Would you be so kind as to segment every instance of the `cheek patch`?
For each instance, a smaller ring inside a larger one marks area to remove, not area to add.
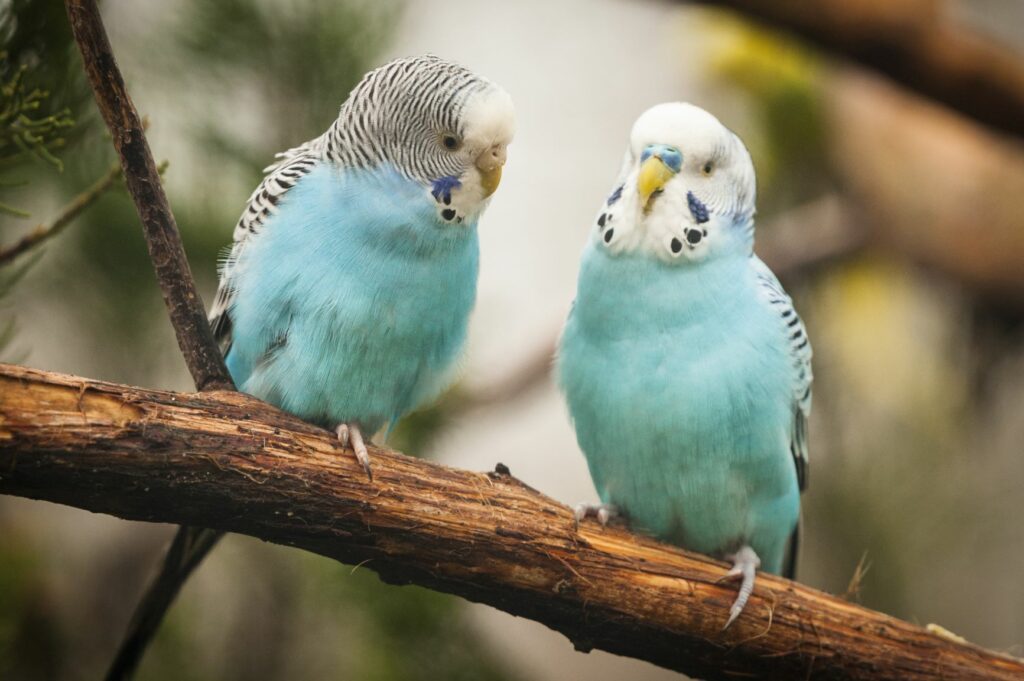
[[[622,184],[615,188],[611,195],[607,198],[607,206],[611,206],[618,201],[621,197],[625,186]]]
[[[461,181],[455,176],[444,176],[434,181],[431,190],[431,194],[436,201],[445,205],[450,205],[452,191],[461,187]]]
[[[437,203],[440,209],[440,216],[444,221],[461,223],[463,220],[463,216],[458,214],[457,210],[450,207],[452,200],[452,192],[457,189],[461,188],[462,184],[460,180],[454,176],[444,176],[434,181],[431,188],[431,194]]]
[[[692,191],[688,191],[687,196],[688,206],[692,216],[698,225],[709,221],[709,211],[706,205],[697,198]]]

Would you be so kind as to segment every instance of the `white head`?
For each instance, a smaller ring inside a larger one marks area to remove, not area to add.
[[[683,103],[666,103],[652,107],[639,117],[632,128],[629,147],[616,185],[597,218],[596,240],[613,254],[638,253],[670,263],[683,263],[700,261],[721,253],[750,252],[753,244],[753,219],[756,188],[752,160],[742,141],[709,113],[694,105]]]

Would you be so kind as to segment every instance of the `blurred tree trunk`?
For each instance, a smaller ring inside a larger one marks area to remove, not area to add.
[[[793,32],[824,50],[871,67],[903,85],[999,131],[1024,137],[1024,62],[1018,54],[954,21],[944,0],[822,0],[701,0],[705,4],[727,7]]]

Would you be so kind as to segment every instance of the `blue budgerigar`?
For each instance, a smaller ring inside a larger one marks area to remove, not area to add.
[[[462,67],[432,56],[396,60],[369,73],[353,90],[332,126],[322,136],[282,154],[253,195],[235,230],[232,251],[222,266],[220,286],[211,316],[231,374],[240,389],[310,421],[335,429],[340,439],[351,446],[369,476],[371,472],[365,439],[445,388],[465,340],[469,315],[475,299],[478,265],[477,222],[499,182],[515,123],[511,100],[502,88]]]
[[[433,56],[397,59],[367,74],[344,101],[337,119],[322,136],[281,154],[253,194],[235,229],[233,246],[222,266],[220,285],[209,317],[237,387],[308,421],[334,429],[372,478],[366,439],[444,389],[461,352],[476,291],[478,264],[478,221],[500,180],[515,123],[511,100],[504,89],[460,66]],[[216,531],[185,527],[179,531],[160,574],[139,607],[112,666],[109,678],[127,678],[184,579],[221,536]]]
[[[757,568],[793,576],[800,502],[807,466],[806,423],[811,403],[811,350],[804,326],[775,276],[753,252],[755,178],[751,157],[739,138],[703,109],[681,102],[653,106],[635,122],[619,179],[602,208],[583,254],[576,298],[561,340],[557,369],[577,435],[602,504],[577,507],[579,519],[594,511],[602,523],[620,511],[636,529],[686,548],[733,562],[728,577],[742,581],[726,627],[740,614],[751,593]]]

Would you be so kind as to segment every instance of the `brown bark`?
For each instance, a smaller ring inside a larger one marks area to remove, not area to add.
[[[246,534],[311,551],[378,572],[387,583],[418,583],[534,619],[563,633],[580,649],[600,648],[708,679],[760,678],[773,679],[1020,679],[1024,673],[1024,662],[929,633],[923,629],[786,580],[762,574],[745,614],[728,630],[722,631],[735,587],[715,584],[725,571],[723,564],[613,528],[602,529],[588,520],[577,532],[570,509],[502,472],[473,474],[375,448],[373,483],[333,436],[237,392],[178,394],[98,382],[0,364],[0,492],[67,504],[128,519],[193,524]]]
[[[905,86],[998,130],[1020,136],[1024,134],[1024,62],[1017,53],[955,22],[949,15],[949,3],[939,0],[867,0],[854,2],[844,0],[701,0],[706,4],[724,6],[790,31],[826,50],[873,68]]]
[[[86,74],[121,161],[126,184],[141,220],[150,258],[184,359],[198,390],[234,390],[234,385],[207,320],[205,307],[194,282],[178,229],[160,180],[159,173],[146,139],[143,124],[128,94],[108,40],[95,0],[64,0],[73,34],[82,56]],[[197,527],[181,526],[161,569],[140,602],[106,678],[111,681],[130,678],[176,595],[191,573],[220,539],[221,533]]]
[[[127,187],[141,219],[150,256],[183,356],[198,389],[233,389],[233,384],[207,322],[205,308],[194,283],[176,224],[161,184],[158,171],[146,139],[142,123],[128,94],[114,57],[94,0],[66,0],[66,6],[73,34],[81,52],[88,79],[121,161]]]

